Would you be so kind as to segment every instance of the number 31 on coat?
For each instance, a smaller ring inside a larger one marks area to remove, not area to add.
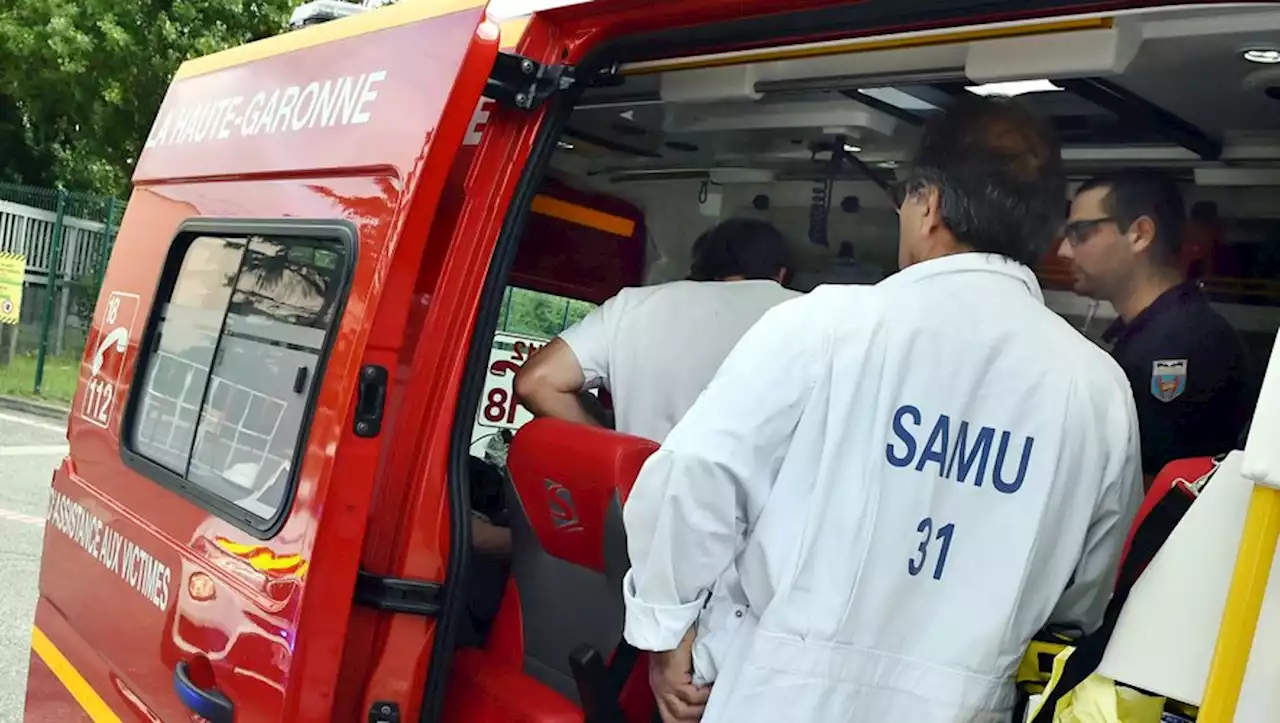
[[[935,531],[933,518],[925,517],[917,527],[917,532],[921,533],[922,538],[915,556],[908,560],[908,571],[911,576],[917,576],[924,570],[929,559],[933,559],[932,574],[933,580],[941,580],[944,573],[955,527],[952,522],[939,526]]]

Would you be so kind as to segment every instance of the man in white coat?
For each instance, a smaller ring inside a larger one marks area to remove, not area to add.
[[[1059,146],[1040,120],[1015,103],[974,98],[927,126],[915,160],[900,186],[900,272],[874,286],[827,286],[770,310],[740,341],[702,395],[644,467],[624,511],[632,566],[624,584],[627,641],[653,654],[650,676],[664,720],[719,723],[1007,723],[1014,701],[1013,673],[1031,637],[1048,622],[1075,624],[1089,632],[1100,624],[1123,543],[1142,493],[1136,416],[1126,377],[1112,359],[1046,307],[1030,264],[1043,255],[1061,221],[1065,186]]]

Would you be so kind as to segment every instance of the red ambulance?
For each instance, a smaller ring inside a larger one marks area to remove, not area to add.
[[[621,653],[620,504],[651,443],[603,432],[530,422],[512,397],[509,371],[573,316],[574,303],[599,304],[621,288],[683,273],[695,223],[740,210],[810,220],[808,188],[832,181],[825,159],[837,142],[875,173],[891,174],[919,123],[967,88],[1024,77],[1094,79],[1077,114],[1090,122],[1108,91],[1121,99],[1107,113],[1143,107],[1185,160],[1222,152],[1221,141],[1157,114],[1166,86],[1140,82],[1171,55],[1145,58],[1151,43],[1199,53],[1199,36],[1238,20],[1240,39],[1264,4],[1215,4],[1210,24],[1204,3],[1058,0],[731,0],[543,2],[537,8],[487,9],[485,0],[404,0],[186,62],[175,76],[146,142],[94,316],[68,432],[70,454],[53,475],[24,721],[34,723],[75,721],[352,722],[649,720],[643,664]],[[491,435],[516,432],[501,466],[513,540],[505,594],[483,644],[457,646],[471,564],[472,458]],[[846,208],[896,234],[892,210],[869,183]],[[820,270],[834,244],[807,244],[804,263]],[[514,306],[515,290],[562,302]],[[1218,84],[1215,113],[1235,102]]]

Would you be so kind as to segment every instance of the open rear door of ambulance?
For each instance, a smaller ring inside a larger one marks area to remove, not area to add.
[[[330,721],[339,689],[362,681],[339,680],[358,576],[374,486],[398,430],[390,416],[403,359],[404,332],[431,218],[498,51],[498,27],[485,19],[483,0],[403,3],[297,31],[189,62],[178,71],[139,160],[133,191],[94,315],[69,426],[70,457],[55,473],[44,549],[25,721]],[[361,603],[379,607],[376,588]]]

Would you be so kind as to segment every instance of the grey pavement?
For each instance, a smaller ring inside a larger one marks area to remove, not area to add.
[[[0,723],[20,723],[30,651],[31,624],[36,600],[45,513],[52,471],[65,454],[66,440],[60,422],[19,412],[0,409]]]

